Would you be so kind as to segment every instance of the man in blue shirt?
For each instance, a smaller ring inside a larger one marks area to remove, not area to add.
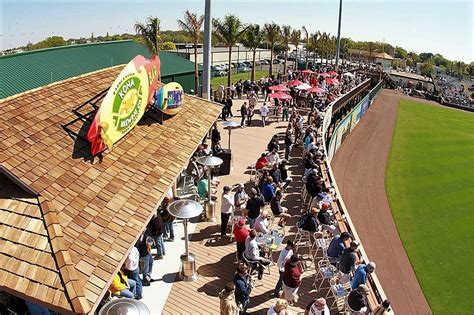
[[[273,178],[270,176],[268,176],[265,182],[262,187],[262,194],[265,200],[265,202],[269,203],[274,196],[275,196],[276,190],[273,184]]]
[[[367,280],[367,276],[374,271],[375,271],[376,265],[374,262],[370,262],[367,265],[363,264],[359,265],[354,274],[354,276],[352,280],[351,281],[351,287],[353,290],[359,287],[359,285],[363,284],[365,285]]]
[[[251,292],[252,288],[249,282],[249,276],[247,272],[248,269],[246,265],[242,263],[240,263],[237,268],[237,272],[234,276],[235,292],[235,300],[237,304],[241,310],[238,314],[245,314],[247,308],[249,303],[249,296]]]
[[[336,235],[331,241],[327,250],[327,255],[330,262],[335,265],[337,263],[338,263],[341,256],[345,248],[346,248],[345,243],[348,240],[352,237],[348,232],[344,232],[340,235]]]

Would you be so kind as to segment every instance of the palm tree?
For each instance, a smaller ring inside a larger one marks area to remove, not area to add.
[[[369,53],[369,54],[368,58],[369,62],[373,59],[373,55],[375,51],[375,43],[371,42],[368,42],[367,45],[367,50]]]
[[[273,73],[273,55],[275,43],[276,43],[279,37],[280,31],[280,27],[274,22],[270,23],[265,23],[264,26],[265,33],[266,39],[270,44],[271,48],[271,58],[269,69],[269,75],[271,76]]]
[[[330,44],[330,34],[325,32],[319,34],[319,36],[318,45],[317,45],[321,55],[321,66],[323,62],[323,54],[326,59],[326,66],[327,64],[327,55],[330,48],[329,46]]]
[[[185,11],[184,20],[177,19],[178,27],[189,34],[188,35],[192,38],[193,42],[194,54],[194,67],[195,85],[194,83],[195,89],[194,91],[196,95],[198,92],[199,80],[199,76],[197,58],[197,45],[201,38],[201,30],[204,19],[204,14],[198,17],[196,13],[192,13],[188,10]]]
[[[134,26],[136,31],[141,37],[142,42],[148,49],[151,55],[159,55],[160,50],[162,43],[160,32],[160,20],[155,17],[149,16],[146,21],[146,23],[142,23],[136,22]]]
[[[232,48],[243,35],[246,32],[247,28],[240,20],[236,15],[229,14],[224,17],[223,22],[219,19],[213,19],[213,25],[215,34],[220,41],[222,41],[229,50],[228,55],[229,60],[228,62],[227,85],[230,89],[231,81],[231,66]]]
[[[320,32],[316,32],[309,37],[308,47],[308,51],[310,51],[313,55],[313,67],[315,67],[316,63],[316,52],[318,51],[320,44]]]
[[[298,69],[298,47],[300,43],[301,37],[301,31],[296,29],[292,31],[290,39],[290,43],[296,47],[295,62],[296,67],[295,67],[294,71]]]
[[[260,28],[261,27],[257,24],[253,24],[255,25],[249,25],[244,37],[243,36],[242,42],[245,46],[246,47],[251,49],[253,53],[252,66],[251,77],[251,81],[255,81],[255,67],[256,51],[258,48],[262,43],[264,39],[264,35]]]
[[[306,57],[305,55],[306,61],[306,71],[308,68],[308,53],[309,37],[309,33],[305,26],[303,26],[302,29],[305,37],[306,51]]]
[[[285,57],[284,70],[283,72],[285,77],[286,74],[287,62],[288,55],[289,45],[291,38],[291,26],[287,25],[283,25],[281,28],[281,35],[282,43],[285,49],[285,53],[284,55]]]

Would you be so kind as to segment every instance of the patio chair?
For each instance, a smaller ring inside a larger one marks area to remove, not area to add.
[[[349,293],[346,289],[343,284],[338,283],[337,279],[335,278],[329,280],[330,285],[330,289],[327,294],[327,297],[332,298],[330,297],[334,298],[334,300],[330,308],[331,310],[335,308],[339,310],[339,305],[342,301],[342,307],[344,307],[346,298],[349,294]]]
[[[317,291],[324,289],[329,289],[331,285],[324,287],[323,286],[326,281],[330,284],[330,281],[336,277],[337,275],[336,271],[333,265],[331,265],[329,261],[325,259],[318,261],[317,273],[316,274],[314,279],[313,286]],[[316,282],[317,284],[318,280],[320,280],[318,287],[316,287]]]

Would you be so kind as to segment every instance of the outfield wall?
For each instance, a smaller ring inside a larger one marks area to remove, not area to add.
[[[335,189],[337,198],[336,203],[338,209],[335,209],[336,217],[340,223],[341,231],[347,231],[351,233],[355,239],[360,240],[358,234],[349,214],[339,190],[330,163],[332,158],[348,135],[356,126],[362,118],[374,100],[380,93],[382,86],[381,80],[377,85],[364,95],[354,108],[337,123],[332,131],[330,139],[325,138],[332,125],[332,116],[333,108],[339,108],[340,102],[347,101],[342,97],[330,104],[325,113],[322,128],[322,140],[325,145],[329,139],[329,145],[325,146],[326,155],[325,164],[325,169],[322,170],[323,176]],[[377,277],[376,272],[369,275],[368,281],[371,291],[368,296],[369,307],[372,310],[384,300],[387,298],[383,289]],[[360,247],[360,253],[361,263],[367,264],[370,261],[362,243]],[[367,80],[353,89],[353,91],[361,88],[362,86],[367,85]],[[389,314],[395,314],[392,308]],[[352,97],[357,97],[357,93]]]

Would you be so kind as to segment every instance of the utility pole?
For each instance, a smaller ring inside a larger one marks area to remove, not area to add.
[[[202,85],[202,89],[201,94],[202,98],[210,100],[210,70],[211,48],[211,0],[205,0],[205,9],[204,32],[204,37],[203,58],[203,62]]]
[[[337,43],[336,56],[336,60],[335,64],[336,72],[338,69],[338,65],[340,54],[340,35],[341,27],[342,9],[342,0],[340,0],[339,8],[339,12],[338,29]]]

